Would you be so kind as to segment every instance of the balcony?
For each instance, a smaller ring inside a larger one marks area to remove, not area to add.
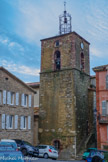
[[[108,123],[108,115],[105,116],[99,115],[99,123],[101,124]]]

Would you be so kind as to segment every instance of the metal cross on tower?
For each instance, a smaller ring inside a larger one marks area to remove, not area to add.
[[[66,7],[66,2],[64,2],[64,10],[63,14],[59,16],[59,33],[60,35],[63,34],[71,32],[72,31],[71,27],[72,29],[71,22],[71,16],[68,12],[67,14]]]

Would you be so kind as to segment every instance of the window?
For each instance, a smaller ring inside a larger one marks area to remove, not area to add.
[[[106,89],[108,89],[108,73],[106,76]]]
[[[13,105],[14,105],[14,92],[10,92],[10,104]]]
[[[55,70],[60,70],[61,64],[60,55],[60,51],[56,51],[54,55],[54,59],[55,65],[54,66]]]
[[[26,118],[28,117],[24,116],[21,116],[20,127],[22,129],[26,129]]]
[[[55,47],[59,47],[59,41],[58,39],[55,43]]]
[[[27,107],[28,95],[24,94],[22,94],[22,106]]]
[[[13,115],[6,115],[6,129],[12,129],[13,127]]]
[[[108,115],[108,101],[102,101],[102,114],[103,116]]]
[[[80,64],[81,70],[84,70],[84,55],[85,54],[81,53],[81,63]]]
[[[12,105],[14,105],[14,94],[15,96],[14,92],[9,92],[8,90],[7,95],[7,104]]]
[[[9,129],[13,128],[13,116],[11,115],[9,115]]]

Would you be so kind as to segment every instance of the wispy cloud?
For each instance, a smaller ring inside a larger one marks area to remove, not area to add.
[[[101,57],[102,57],[102,52],[99,50],[95,48],[91,47],[90,52],[92,56]]]
[[[55,36],[56,35],[58,34],[58,16],[59,16],[61,12],[60,11],[60,7],[62,12],[62,5],[60,5],[58,4],[62,2],[57,1],[53,2],[54,1],[47,1],[47,3],[43,1],[41,1],[41,5],[37,5],[39,4],[35,2],[37,1],[32,1],[32,4],[31,1],[21,0],[19,0],[15,2],[17,3],[11,3],[11,5],[14,5],[19,11],[19,18],[16,22],[16,30],[18,34],[24,38],[24,37],[29,41],[37,43],[39,46],[40,44],[40,39],[43,39],[41,38],[52,36],[52,34],[53,32]],[[52,7],[53,5],[54,7],[54,8]]]
[[[1,60],[3,61],[0,61],[1,66],[2,66],[11,72],[14,72],[26,75],[35,76],[39,76],[40,69],[34,68],[32,68],[28,66],[15,64],[12,62],[9,63],[5,60]]]
[[[14,41],[14,42],[8,37],[6,35],[4,36],[0,35],[0,44],[4,45],[5,46],[10,50],[11,50],[12,53],[15,53],[15,51],[19,51],[20,53],[20,54],[24,52],[24,49],[22,45],[17,42]]]

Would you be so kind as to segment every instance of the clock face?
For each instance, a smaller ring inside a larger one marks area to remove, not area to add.
[[[82,42],[81,44],[81,49],[85,48],[84,47],[84,44]]]

